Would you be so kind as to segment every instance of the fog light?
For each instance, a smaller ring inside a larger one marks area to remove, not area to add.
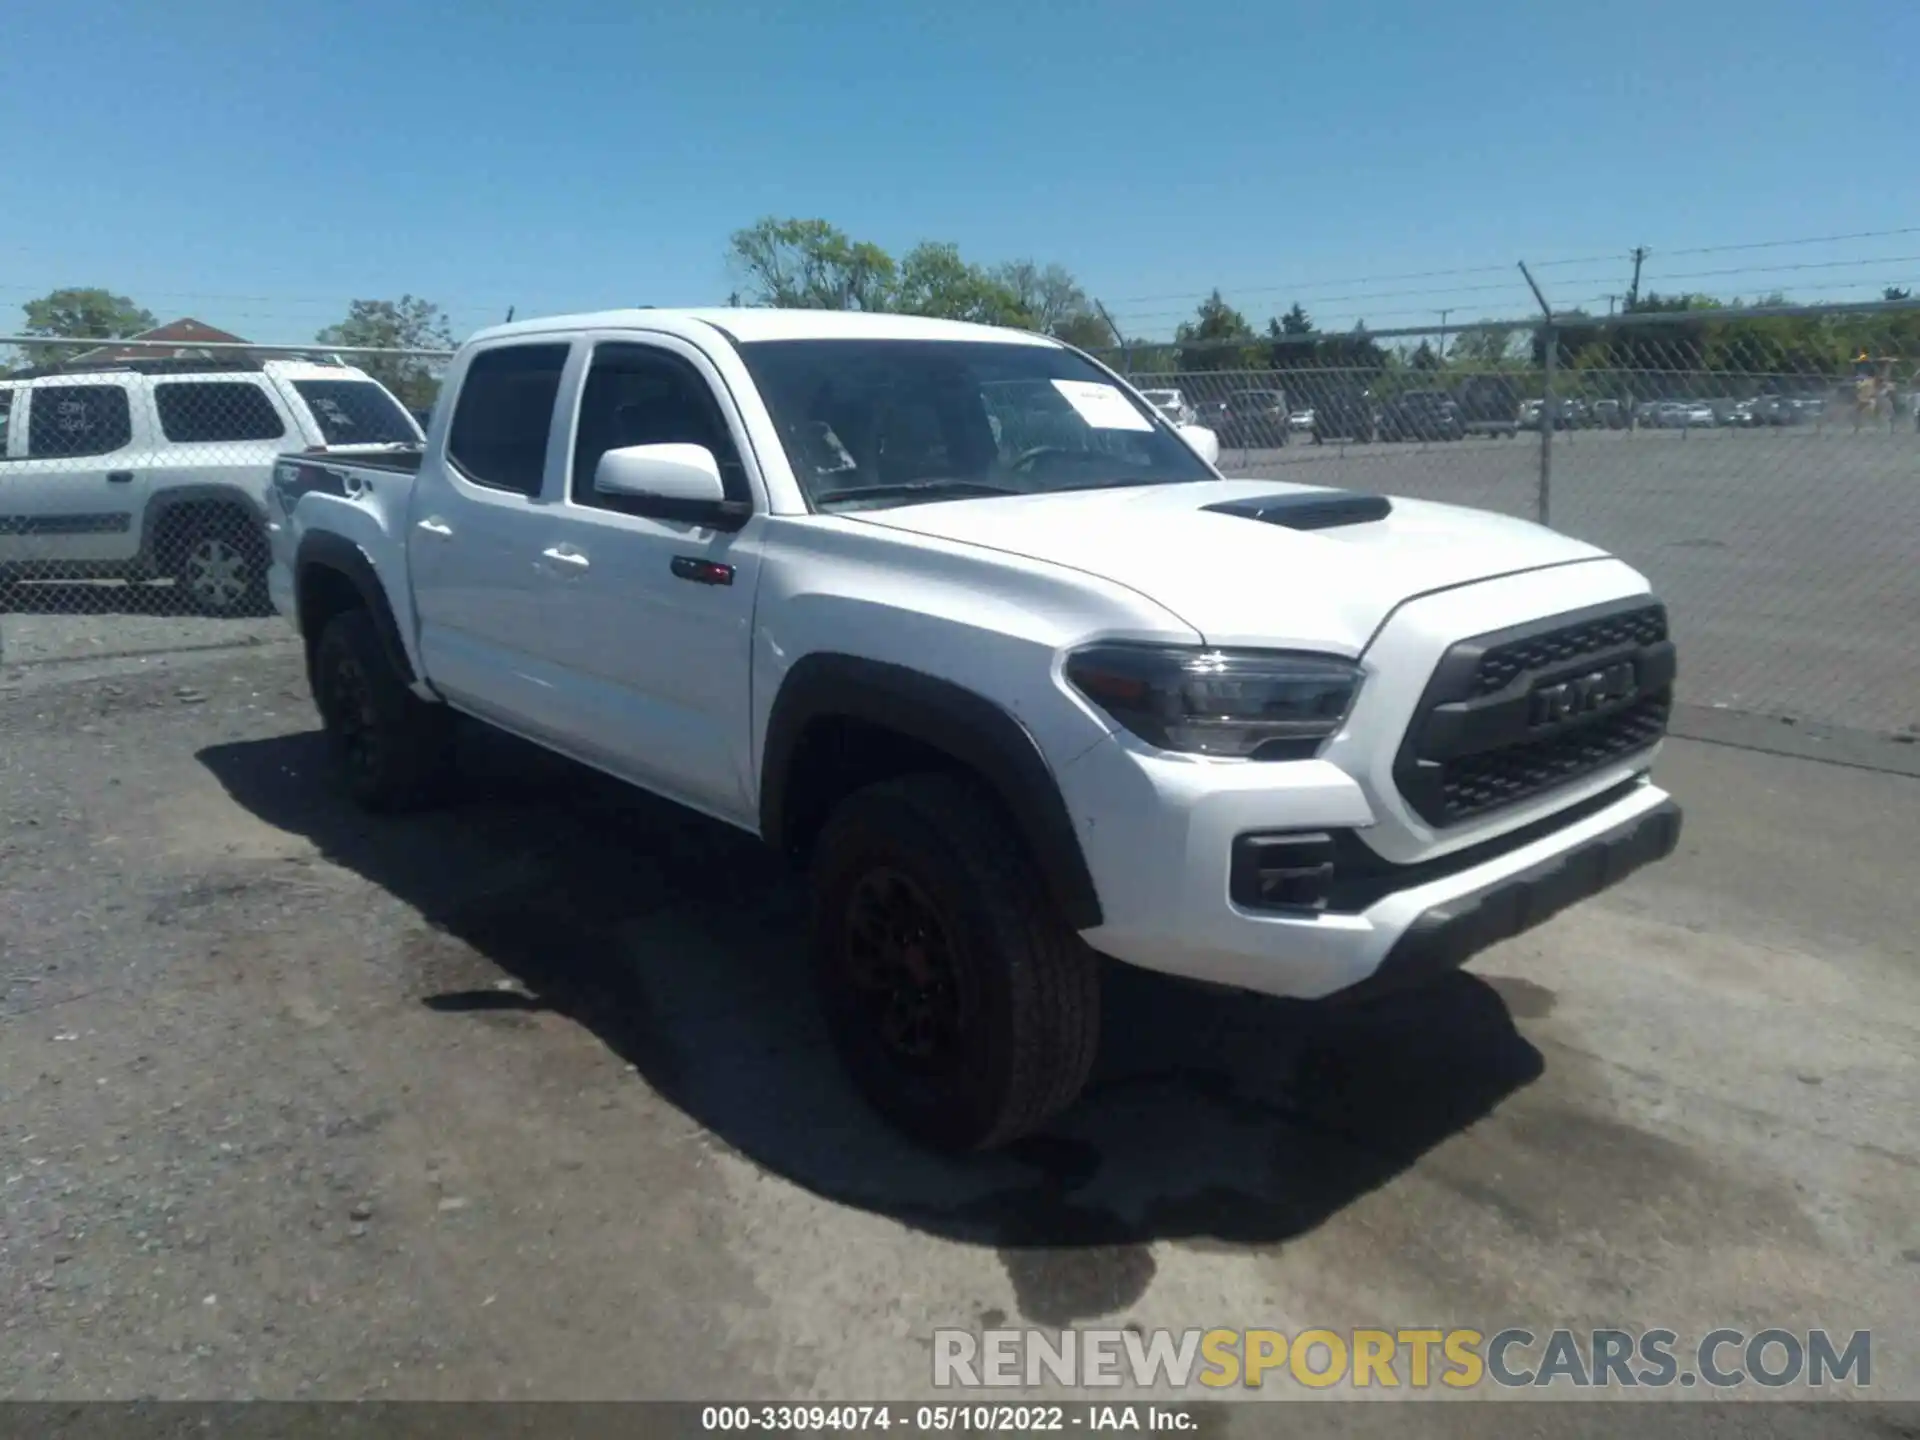
[[[1246,909],[1319,911],[1326,907],[1334,876],[1334,843],[1331,835],[1321,832],[1272,832],[1241,835],[1234,840],[1230,873],[1230,898],[1235,905]]]

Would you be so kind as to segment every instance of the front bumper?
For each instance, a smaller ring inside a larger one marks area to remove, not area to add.
[[[1480,951],[1537,926],[1559,912],[1614,885],[1633,872],[1669,856],[1677,846],[1682,826],[1682,809],[1669,798],[1650,809],[1559,854],[1423,911],[1392,945],[1371,976],[1341,993],[1339,999],[1362,998],[1427,982],[1458,968]]]
[[[1095,950],[1143,968],[1272,995],[1308,999],[1394,987],[1452,969],[1484,947],[1524,930],[1670,852],[1679,834],[1679,808],[1645,777],[1615,770],[1560,795],[1558,813],[1539,818],[1519,832],[1419,863],[1396,864],[1376,852],[1338,907],[1316,910],[1259,909],[1235,903],[1230,892],[1233,839],[1250,831],[1370,831],[1378,827],[1357,784],[1324,760],[1260,767],[1206,767],[1161,760],[1109,741],[1063,770],[1061,777],[1102,902],[1103,924],[1081,933]]]

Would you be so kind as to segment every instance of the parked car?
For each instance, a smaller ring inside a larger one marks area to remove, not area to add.
[[[1578,397],[1562,397],[1558,403],[1558,428],[1569,429],[1588,428],[1594,423],[1591,405],[1585,400]]]
[[[1294,433],[1311,434],[1315,427],[1315,409],[1310,406],[1294,410],[1289,416],[1287,429]]]
[[[1517,383],[1511,375],[1472,375],[1456,385],[1453,395],[1465,433],[1511,437],[1517,431],[1520,402]]]
[[[18,580],[171,579],[194,608],[208,616],[266,612],[266,499],[274,456],[288,448],[421,444],[424,432],[388,391],[359,369],[292,360],[230,361],[154,359],[23,372],[0,378],[0,415],[6,415],[0,477],[0,575]]]
[[[1379,438],[1390,441],[1454,441],[1464,437],[1465,429],[1457,404],[1445,391],[1409,391],[1386,401],[1382,408],[1379,426]]]
[[[1728,406],[1722,420],[1724,424],[1737,428],[1752,428],[1763,423],[1759,417],[1757,400],[1748,399],[1735,402]]]
[[[1683,428],[1715,428],[1719,423],[1714,407],[1710,404],[1702,401],[1684,402],[1681,408],[1681,424]]]
[[[1378,438],[1380,423],[1379,409],[1369,391],[1357,389],[1334,389],[1317,397],[1313,409],[1313,443],[1323,444],[1330,440],[1370,444]]]
[[[1139,393],[1174,425],[1184,425],[1196,423],[1198,415],[1179,389],[1147,389]]]
[[[1600,428],[1613,429],[1625,428],[1627,421],[1626,409],[1618,399],[1605,398],[1594,402],[1592,408],[1592,423]]]
[[[1082,1090],[1098,1049],[1099,957],[1269,994],[1314,998],[1421,983],[1674,850],[1681,816],[1648,774],[1664,732],[1676,665],[1664,609],[1640,574],[1585,542],[1499,514],[1276,481],[1221,479],[1209,435],[1171,430],[1113,373],[1044,336],[871,312],[649,309],[526,322],[481,331],[450,362],[442,421],[425,450],[357,461],[293,453],[275,466],[273,599],[303,639],[318,709],[345,789],[373,811],[423,803],[450,781],[456,712],[512,732],[757,836],[801,864],[811,887],[811,964],[831,1036],[857,1088],[916,1140],[968,1151],[1039,1131]],[[989,436],[988,409],[1006,410],[1001,445]],[[1028,382],[1024,396],[989,396],[1012,376]]]
[[[1241,389],[1230,392],[1226,398],[1224,412],[1210,428],[1214,428],[1223,446],[1244,449],[1278,448],[1287,445],[1289,436],[1289,411],[1282,391],[1266,389]]]

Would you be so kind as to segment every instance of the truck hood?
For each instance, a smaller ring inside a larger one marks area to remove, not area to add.
[[[1221,480],[1178,485],[1148,486],[914,504],[847,514],[845,518],[1069,567],[1121,584],[1152,599],[1199,632],[1206,644],[1294,648],[1358,655],[1393,609],[1413,598],[1457,586],[1556,565],[1607,558],[1605,552],[1530,522],[1463,507],[1395,498],[1386,517],[1308,529],[1206,507],[1294,497],[1336,497],[1348,492],[1269,480]]]

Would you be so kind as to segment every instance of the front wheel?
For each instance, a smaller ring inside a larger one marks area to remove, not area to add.
[[[988,800],[967,780],[943,775],[919,775],[875,784],[849,797],[829,819],[814,852],[812,942],[817,983],[833,1041],[855,1084],[877,1112],[913,1139],[943,1151],[990,1149],[1034,1131],[1072,1104],[1084,1086],[1098,1046],[1098,960],[1056,914],[1021,844]]]

